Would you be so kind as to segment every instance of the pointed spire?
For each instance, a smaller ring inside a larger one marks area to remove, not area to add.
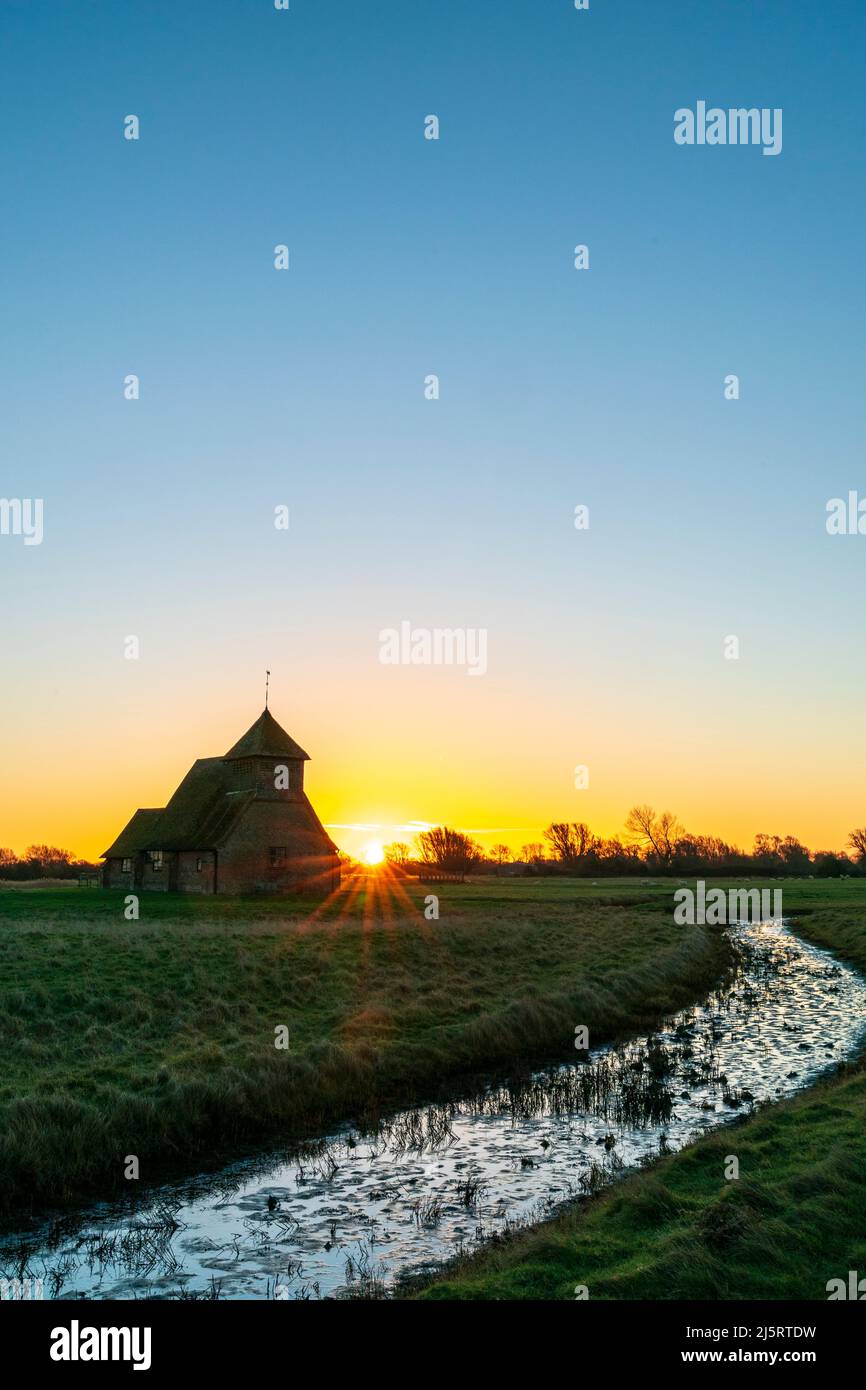
[[[235,745],[224,756],[225,760],[263,756],[287,757],[294,759],[309,760],[309,756],[278,723],[266,707],[260,716]]]

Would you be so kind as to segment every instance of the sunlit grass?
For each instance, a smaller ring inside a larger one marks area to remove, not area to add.
[[[203,1166],[256,1141],[314,1133],[336,1120],[437,1094],[478,1071],[571,1055],[574,1027],[585,1022],[595,1037],[635,1030],[699,996],[722,972],[729,956],[719,935],[674,925],[666,900],[608,885],[590,892],[566,883],[439,885],[440,920],[423,916],[431,886],[397,878],[386,870],[358,876],[323,903],[266,899],[230,900],[141,894],[141,920],[123,920],[123,894],[78,889],[0,894],[0,1203],[8,1221],[30,1207],[121,1190],[124,1156],[139,1156],[143,1182]],[[273,1046],[278,1024],[289,1028],[289,1051]]]

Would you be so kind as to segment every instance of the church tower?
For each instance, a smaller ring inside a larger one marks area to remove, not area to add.
[[[223,759],[234,790],[254,790],[259,796],[272,794],[291,798],[302,797],[304,782],[304,764],[310,757],[276,721],[266,707],[257,720],[225,755]]]
[[[257,720],[224,756],[197,759],[164,808],[139,809],[104,856],[106,862],[103,880],[106,887],[238,895],[254,893],[312,893],[324,897],[340,888],[340,855],[304,792],[304,764],[310,757],[272,717],[267,706]]]

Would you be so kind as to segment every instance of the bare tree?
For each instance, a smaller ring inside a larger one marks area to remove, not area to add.
[[[573,832],[573,826],[569,823],[560,823],[554,822],[549,825],[543,833],[550,846],[554,858],[560,862],[568,862],[576,858],[576,847]]]
[[[528,864],[533,863],[542,862],[545,856],[544,852],[545,848],[543,844],[539,842],[534,842],[522,845],[520,857],[522,861]]]
[[[668,811],[663,811],[658,818],[658,833],[663,849],[664,862],[669,864],[674,856],[677,840],[683,835],[684,831],[674,815]]]
[[[25,852],[24,859],[28,861],[36,861],[45,866],[56,866],[75,862],[74,852],[62,849],[54,846],[42,845],[30,845]]]
[[[469,836],[446,826],[437,826],[419,834],[416,841],[419,857],[424,863],[433,864],[440,868],[461,873],[483,858],[483,851],[480,845]]]
[[[576,857],[580,859],[584,858],[596,845],[596,839],[589,827],[586,823],[572,823],[573,840],[575,845]]]
[[[761,832],[755,835],[753,850],[753,857],[765,872],[778,871],[781,867],[781,838],[777,835],[772,835]]]
[[[508,846],[504,844],[500,843],[492,846],[490,853],[490,857],[497,866],[497,870],[505,863],[511,862],[513,856]]]
[[[585,859],[588,854],[598,847],[598,841],[586,823],[558,823],[554,822],[543,832],[549,843],[555,859],[562,863],[569,863]]]
[[[393,842],[383,847],[386,862],[398,865],[404,865],[409,861],[411,854],[411,849],[409,845],[404,842]]]
[[[637,805],[630,810],[625,823],[626,832],[633,843],[640,844],[663,864],[668,865],[673,857],[677,840],[684,832],[672,813],[665,811],[659,814],[649,805]]]
[[[848,844],[856,853],[858,858],[862,860],[866,860],[866,827],[853,830],[848,837]]]

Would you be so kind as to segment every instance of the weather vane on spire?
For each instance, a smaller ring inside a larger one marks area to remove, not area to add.
[[[267,711],[268,705],[268,699],[269,681],[270,671],[266,669],[266,676],[265,699],[265,708]]]

